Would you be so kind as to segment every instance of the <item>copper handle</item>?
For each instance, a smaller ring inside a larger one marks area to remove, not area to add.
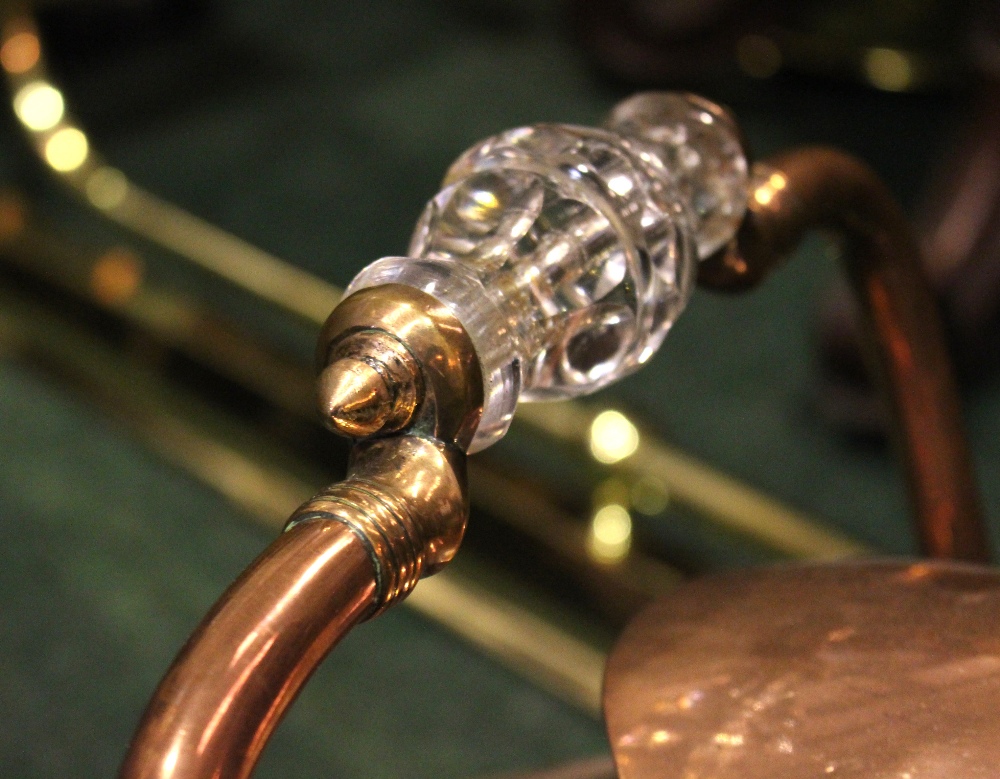
[[[751,190],[749,213],[732,248],[702,264],[698,281],[702,286],[724,290],[741,290],[755,285],[795,248],[807,229],[822,228],[834,230],[844,239],[846,270],[863,313],[866,337],[882,387],[891,405],[896,439],[904,464],[922,551],[930,557],[989,561],[989,545],[962,422],[957,390],[940,322],[915,239],[903,213],[879,178],[864,164],[843,152],[825,148],[805,148],[778,155],[761,166],[756,188]]]

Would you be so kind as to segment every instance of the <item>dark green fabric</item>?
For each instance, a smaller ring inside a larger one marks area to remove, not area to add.
[[[149,189],[338,284],[377,256],[404,253],[414,220],[452,159],[473,141],[506,127],[542,120],[595,123],[626,90],[601,81],[575,47],[558,3],[395,0],[334,3],[219,0],[207,30],[162,46],[132,51],[66,74],[70,95],[103,152]],[[268,540],[228,507],[57,388],[8,361],[0,364],[0,594],[4,602],[0,635],[0,772],[6,777],[112,776],[146,698],[185,636],[211,601]],[[605,397],[649,419],[671,441],[890,552],[912,551],[900,481],[884,451],[854,448],[831,433],[809,411],[814,307],[835,271],[823,242],[813,241],[759,292],[737,300],[699,293],[652,365]],[[353,635],[311,685],[274,741],[261,776],[446,777],[543,764],[604,749],[601,727],[491,664],[422,620],[400,609]],[[758,152],[804,142],[835,142],[867,157],[910,204],[940,151],[953,101],[942,97],[891,96],[795,79],[773,85],[717,84],[708,91],[736,107]],[[971,397],[970,422],[991,516],[1000,518],[1000,396],[993,388]],[[11,134],[2,139],[4,180],[31,184],[47,217],[78,222],[80,234],[102,234],[67,201],[31,179],[23,146]],[[153,268],[256,327],[273,327],[255,307],[202,276],[162,266]],[[290,348],[309,351],[308,339],[284,334]]]

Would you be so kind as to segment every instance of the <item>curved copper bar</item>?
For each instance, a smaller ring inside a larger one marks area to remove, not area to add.
[[[340,522],[317,519],[298,523],[271,545],[226,592],[183,649],[159,687],[135,735],[119,776],[125,779],[240,779],[249,776],[269,736],[313,669],[347,631],[366,616],[375,604],[376,576],[368,549],[354,532]]]
[[[842,152],[824,148],[805,148],[778,155],[757,168],[755,186],[750,190],[749,211],[733,248],[704,262],[698,275],[701,286],[724,290],[741,290],[755,285],[795,248],[807,229],[832,228],[845,239],[845,266],[864,315],[866,333],[886,396],[890,398],[899,446],[904,461],[923,552],[932,557],[988,561],[989,545],[961,418],[957,392],[934,299],[925,278],[916,243],[905,216],[879,178],[861,162]]]
[[[427,390],[412,411],[414,433],[359,441],[354,447],[347,479],[322,492],[294,511],[283,535],[230,587],[189,641],[158,688],[133,741],[120,775],[122,779],[246,779],[276,725],[309,675],[339,639],[362,619],[375,615],[407,595],[421,577],[436,571],[452,559],[462,540],[468,513],[464,444],[482,406],[482,378],[470,338],[450,314],[426,295],[379,287],[350,296],[331,316],[326,335],[363,336],[377,346],[396,336],[382,335],[371,326],[389,321],[420,372],[419,384]]]

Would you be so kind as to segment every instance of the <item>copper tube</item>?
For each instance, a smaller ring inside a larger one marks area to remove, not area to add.
[[[324,331],[331,345],[384,321],[407,334],[406,344],[427,390],[414,424],[422,434],[370,439],[355,444],[347,479],[324,490],[294,511],[283,535],[230,587],[189,641],[158,688],[139,727],[120,774],[121,779],[244,779],[250,775],[268,738],[306,679],[339,639],[360,620],[375,615],[407,595],[422,576],[435,572],[452,559],[461,542],[468,514],[464,450],[453,443],[468,444],[481,408],[483,382],[471,340],[458,322],[432,298],[418,291],[386,287],[368,289],[348,297],[332,315]],[[368,332],[369,343],[382,344],[386,340]],[[445,439],[427,437],[429,431]]]
[[[368,614],[375,601],[375,574],[369,553],[357,535],[338,521],[310,520],[296,525],[274,542],[223,595],[181,652],[157,690],[136,733],[120,773],[120,779],[240,779],[249,776],[269,736],[311,672],[345,633]]]
[[[988,561],[989,546],[963,428],[957,392],[937,310],[919,258],[919,250],[905,216],[884,185],[867,166],[845,153],[825,148],[805,148],[778,155],[757,168],[756,187],[750,190],[749,211],[733,248],[703,263],[699,276],[701,286],[724,290],[739,290],[753,286],[793,250],[808,229],[831,228],[844,238],[846,270],[863,312],[865,330],[880,380],[892,407],[897,441],[904,462],[922,550],[930,557]]]

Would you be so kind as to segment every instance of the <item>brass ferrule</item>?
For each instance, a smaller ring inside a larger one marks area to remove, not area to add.
[[[348,527],[364,544],[374,565],[376,580],[375,603],[368,617],[376,615],[407,595],[421,577],[435,572],[454,557],[464,534],[468,512],[464,454],[440,442],[414,436],[398,436],[359,443],[354,449],[348,477],[345,481],[330,486],[294,512],[286,527],[286,531],[305,522],[319,521],[340,523]]]

